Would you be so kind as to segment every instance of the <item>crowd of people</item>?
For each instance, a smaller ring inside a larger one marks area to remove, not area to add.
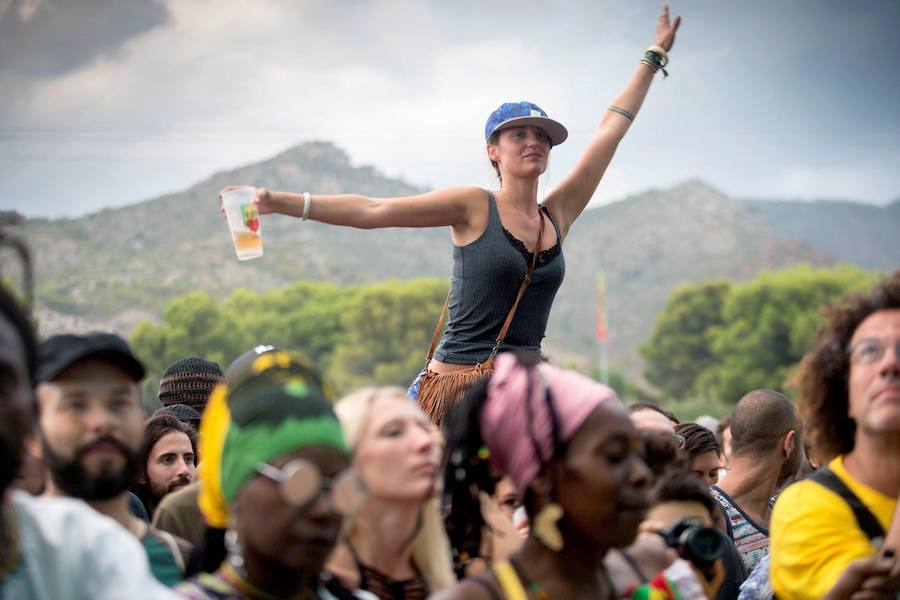
[[[359,228],[450,226],[454,247],[451,289],[423,370],[409,388],[364,388],[338,399],[320,372],[295,349],[257,345],[223,367],[200,357],[184,357],[163,372],[158,391],[159,410],[148,415],[139,388],[147,372],[126,341],[111,333],[61,334],[38,340],[31,315],[3,284],[0,291],[0,600],[177,598],[215,600],[294,598],[412,600],[423,598],[505,600],[658,599],[895,599],[900,591],[900,519],[894,515],[900,490],[900,270],[885,276],[871,289],[831,305],[793,380],[796,403],[776,389],[746,390],[727,417],[686,422],[654,403],[624,405],[613,389],[547,361],[539,352],[552,302],[565,273],[562,242],[591,197],[639,109],[656,73],[665,71],[680,19],[670,20],[667,7],[657,21],[655,38],[628,83],[605,113],[574,170],[538,204],[538,177],[547,170],[550,149],[567,138],[566,128],[529,102],[506,103],[490,115],[484,132],[488,156],[500,180],[500,191],[453,187],[414,197],[378,199],[349,194],[325,196],[258,189],[252,210]]]
[[[522,351],[500,353],[492,375],[475,383],[437,426],[402,388],[362,388],[339,400],[314,367],[290,350],[257,345],[225,368],[195,356],[179,360],[165,372],[159,390],[160,410],[147,415],[138,390],[146,370],[125,341],[112,333],[67,334],[36,340],[31,318],[5,289],[0,289],[0,417],[3,507],[0,531],[0,598],[351,598],[410,599],[423,598],[894,598],[900,590],[900,524],[893,518],[900,489],[900,270],[863,293],[845,298],[828,308],[812,346],[793,377],[799,405],[777,390],[750,390],[712,430],[646,402],[626,407],[611,388]]]

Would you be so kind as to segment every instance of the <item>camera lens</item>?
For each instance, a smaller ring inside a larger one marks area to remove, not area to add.
[[[682,534],[679,546],[685,558],[698,565],[711,564],[721,557],[725,549],[725,537],[719,530],[709,527],[700,527],[696,526],[686,529]]]

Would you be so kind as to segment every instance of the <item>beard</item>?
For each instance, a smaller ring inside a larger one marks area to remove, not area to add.
[[[51,477],[56,486],[67,495],[88,501],[97,500],[106,500],[116,496],[129,489],[135,479],[139,464],[137,452],[129,448],[120,441],[110,436],[104,436],[77,450],[73,458],[65,457],[52,449],[46,440],[42,438],[43,456]],[[80,460],[94,446],[100,443],[107,443],[115,445],[125,457],[125,464],[117,472],[107,465],[97,474],[89,473]]]
[[[157,506],[163,497],[186,486],[191,483],[191,477],[180,477],[172,481],[160,483],[154,482],[149,479],[149,475],[144,475],[149,483],[146,486],[153,504]]]

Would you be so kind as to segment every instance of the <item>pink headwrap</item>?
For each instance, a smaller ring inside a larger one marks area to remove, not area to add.
[[[575,372],[555,367],[545,363],[538,364],[533,371],[520,364],[513,354],[499,355],[495,362],[495,370],[488,384],[487,395],[480,416],[480,427],[482,438],[490,450],[492,463],[511,477],[519,492],[524,494],[528,485],[554,453],[554,444],[551,416],[545,394],[548,388],[553,401],[553,407],[561,443],[569,441],[593,410],[603,402],[610,400],[618,402],[618,397],[612,389]],[[531,406],[532,420],[530,424],[526,402]],[[535,440],[540,450],[540,457],[535,453]],[[526,399],[529,389],[531,380],[531,396]]]

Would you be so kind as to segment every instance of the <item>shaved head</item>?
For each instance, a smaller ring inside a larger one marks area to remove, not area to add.
[[[799,437],[801,425],[798,409],[790,399],[778,392],[766,389],[750,391],[738,402],[731,417],[732,452],[733,456],[758,456],[765,455],[778,449],[787,432],[794,430]]]

